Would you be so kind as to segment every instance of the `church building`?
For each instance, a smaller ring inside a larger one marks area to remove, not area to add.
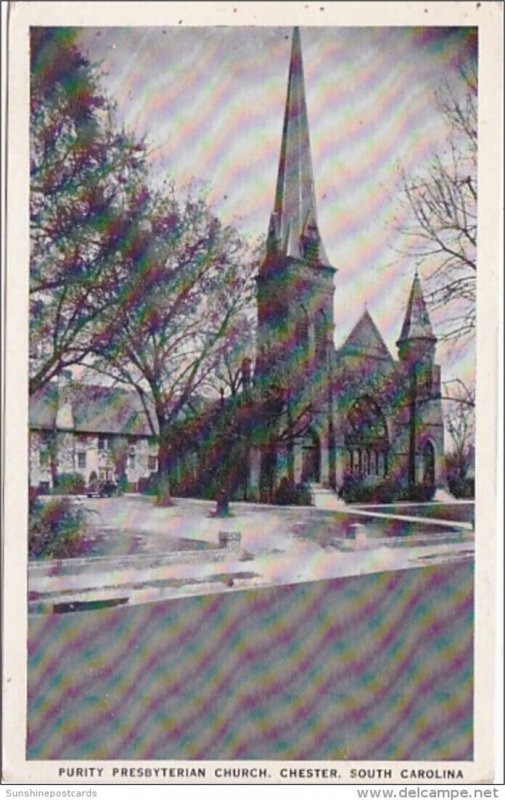
[[[435,362],[436,343],[418,274],[414,277],[403,321],[399,318],[396,358],[389,350],[367,309],[337,351],[334,345],[334,332],[340,321],[334,318],[334,292],[338,282],[338,271],[328,258],[318,226],[305,94],[300,32],[294,29],[279,165],[274,205],[268,228],[266,255],[257,279],[257,309],[258,319],[255,381],[278,381],[288,393],[288,408],[291,418],[310,413],[310,425],[287,445],[261,454],[251,466],[251,494],[265,497],[265,485],[272,489],[284,478],[292,485],[308,483],[339,489],[348,478],[373,484],[389,480],[405,486],[413,496],[418,485],[435,487],[443,484],[443,422],[440,395],[440,368]]]
[[[283,486],[288,488],[284,501],[301,487],[306,499],[308,486],[319,485],[337,491],[350,484],[367,489],[387,484],[402,488],[404,496],[422,498],[418,488],[432,490],[444,484],[443,463],[444,448],[439,366],[435,362],[436,343],[418,274],[414,276],[403,320],[399,317],[396,357],[389,350],[367,309],[337,351],[334,345],[335,330],[342,334],[334,312],[334,293],[339,281],[337,268],[329,262],[318,225],[303,72],[300,32],[294,29],[275,198],[268,228],[266,251],[257,279],[257,350],[253,375],[248,360],[244,369],[242,402],[247,414],[249,387],[278,387],[283,398],[282,417],[274,423],[283,434],[269,438],[248,435],[245,453],[222,459],[222,446],[213,453],[209,443],[224,438],[225,429],[208,437],[204,423],[198,437],[172,445],[172,491],[200,495],[219,471],[212,458],[222,461],[231,478],[230,497],[275,502]],[[93,480],[122,479],[129,491],[139,491],[157,473],[157,444],[135,393],[97,386],[70,387],[60,378],[30,400],[30,485],[46,491],[56,486],[59,472],[78,473],[86,484]],[[261,426],[251,413],[248,434]]]

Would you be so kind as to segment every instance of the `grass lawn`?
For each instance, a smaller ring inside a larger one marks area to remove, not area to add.
[[[434,519],[461,522],[474,522],[475,512],[475,506],[474,501],[461,501],[456,503],[448,503],[444,502],[436,503],[423,503],[419,504],[409,503],[405,503],[386,505],[366,505],[358,507],[371,511],[375,510],[382,513],[403,515],[404,516],[424,517]]]
[[[447,533],[448,528],[437,525],[360,516],[357,508],[329,511],[308,507],[284,507],[237,503],[231,504],[232,517],[221,519],[213,516],[215,502],[175,497],[172,507],[160,508],[156,506],[153,498],[137,495],[127,495],[119,498],[87,499],[78,502],[89,511],[89,530],[86,546],[86,555],[118,555],[162,553],[174,550],[201,549],[217,545],[220,531],[238,531],[241,535],[243,547],[253,555],[298,551],[309,558],[336,538],[347,538],[356,522],[364,525],[370,538],[404,537],[420,533],[432,535]],[[436,517],[437,511],[431,511],[432,506],[390,506],[391,510],[406,515]],[[452,519],[449,506],[445,508],[443,519]],[[378,511],[388,514],[387,507],[379,507]],[[455,505],[457,510],[465,507]]]

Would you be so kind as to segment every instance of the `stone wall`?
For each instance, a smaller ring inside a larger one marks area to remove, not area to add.
[[[214,563],[223,561],[231,556],[239,555],[241,551],[241,534],[237,532],[219,532],[219,546],[192,550],[183,550],[154,554],[140,554],[116,556],[102,556],[66,559],[60,559],[32,562],[28,565],[30,570],[40,576],[44,574],[56,576],[61,572],[68,574],[69,569],[90,566],[92,565],[95,572],[105,570],[109,571],[112,565],[116,570],[129,565],[144,569],[165,564]]]

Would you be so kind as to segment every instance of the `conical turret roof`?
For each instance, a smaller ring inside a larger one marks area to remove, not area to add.
[[[318,242],[320,263],[330,265],[318,231],[307,112],[306,105],[300,33],[298,28],[294,28],[287,92],[274,210],[270,224],[270,234],[276,237],[278,248],[282,254],[299,258],[303,258],[302,237],[307,237]]]
[[[407,306],[407,309],[398,343],[416,339],[427,339],[436,341],[428,312],[424,298],[420,280],[416,272],[413,282]]]

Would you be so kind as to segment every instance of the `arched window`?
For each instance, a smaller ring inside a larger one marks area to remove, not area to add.
[[[367,394],[355,400],[348,413],[345,440],[346,445],[350,452],[356,452],[357,460],[351,456],[352,471],[364,475],[387,475],[387,453],[389,446],[388,433],[385,418],[378,404]]]
[[[315,354],[318,363],[325,363],[327,354],[327,323],[325,314],[322,310],[317,313],[314,325],[315,347]]]
[[[435,452],[433,444],[429,441],[424,445],[423,456],[423,481],[428,485],[433,486],[435,482]]]
[[[295,326],[295,341],[296,347],[305,352],[308,352],[309,346],[309,320],[308,315],[304,307],[301,305],[298,309]]]
[[[371,475],[376,475],[377,473],[377,458],[378,454],[376,450],[372,449],[371,451],[370,449],[370,471],[369,471]]]
[[[388,436],[385,418],[378,404],[368,395],[364,395],[356,400],[351,407],[348,413],[347,420],[347,429],[346,440],[350,442],[353,441],[360,445],[384,443],[388,443]]]
[[[428,353],[421,361],[418,365],[416,370],[417,384],[417,390],[418,396],[424,398],[432,396],[433,382],[433,370],[432,359]]]
[[[304,435],[302,443],[302,480],[306,482],[319,482],[320,478],[320,442],[319,437],[315,431],[311,429]]]
[[[365,455],[364,470],[367,475],[370,474],[371,470],[371,451],[367,448],[365,451]]]

